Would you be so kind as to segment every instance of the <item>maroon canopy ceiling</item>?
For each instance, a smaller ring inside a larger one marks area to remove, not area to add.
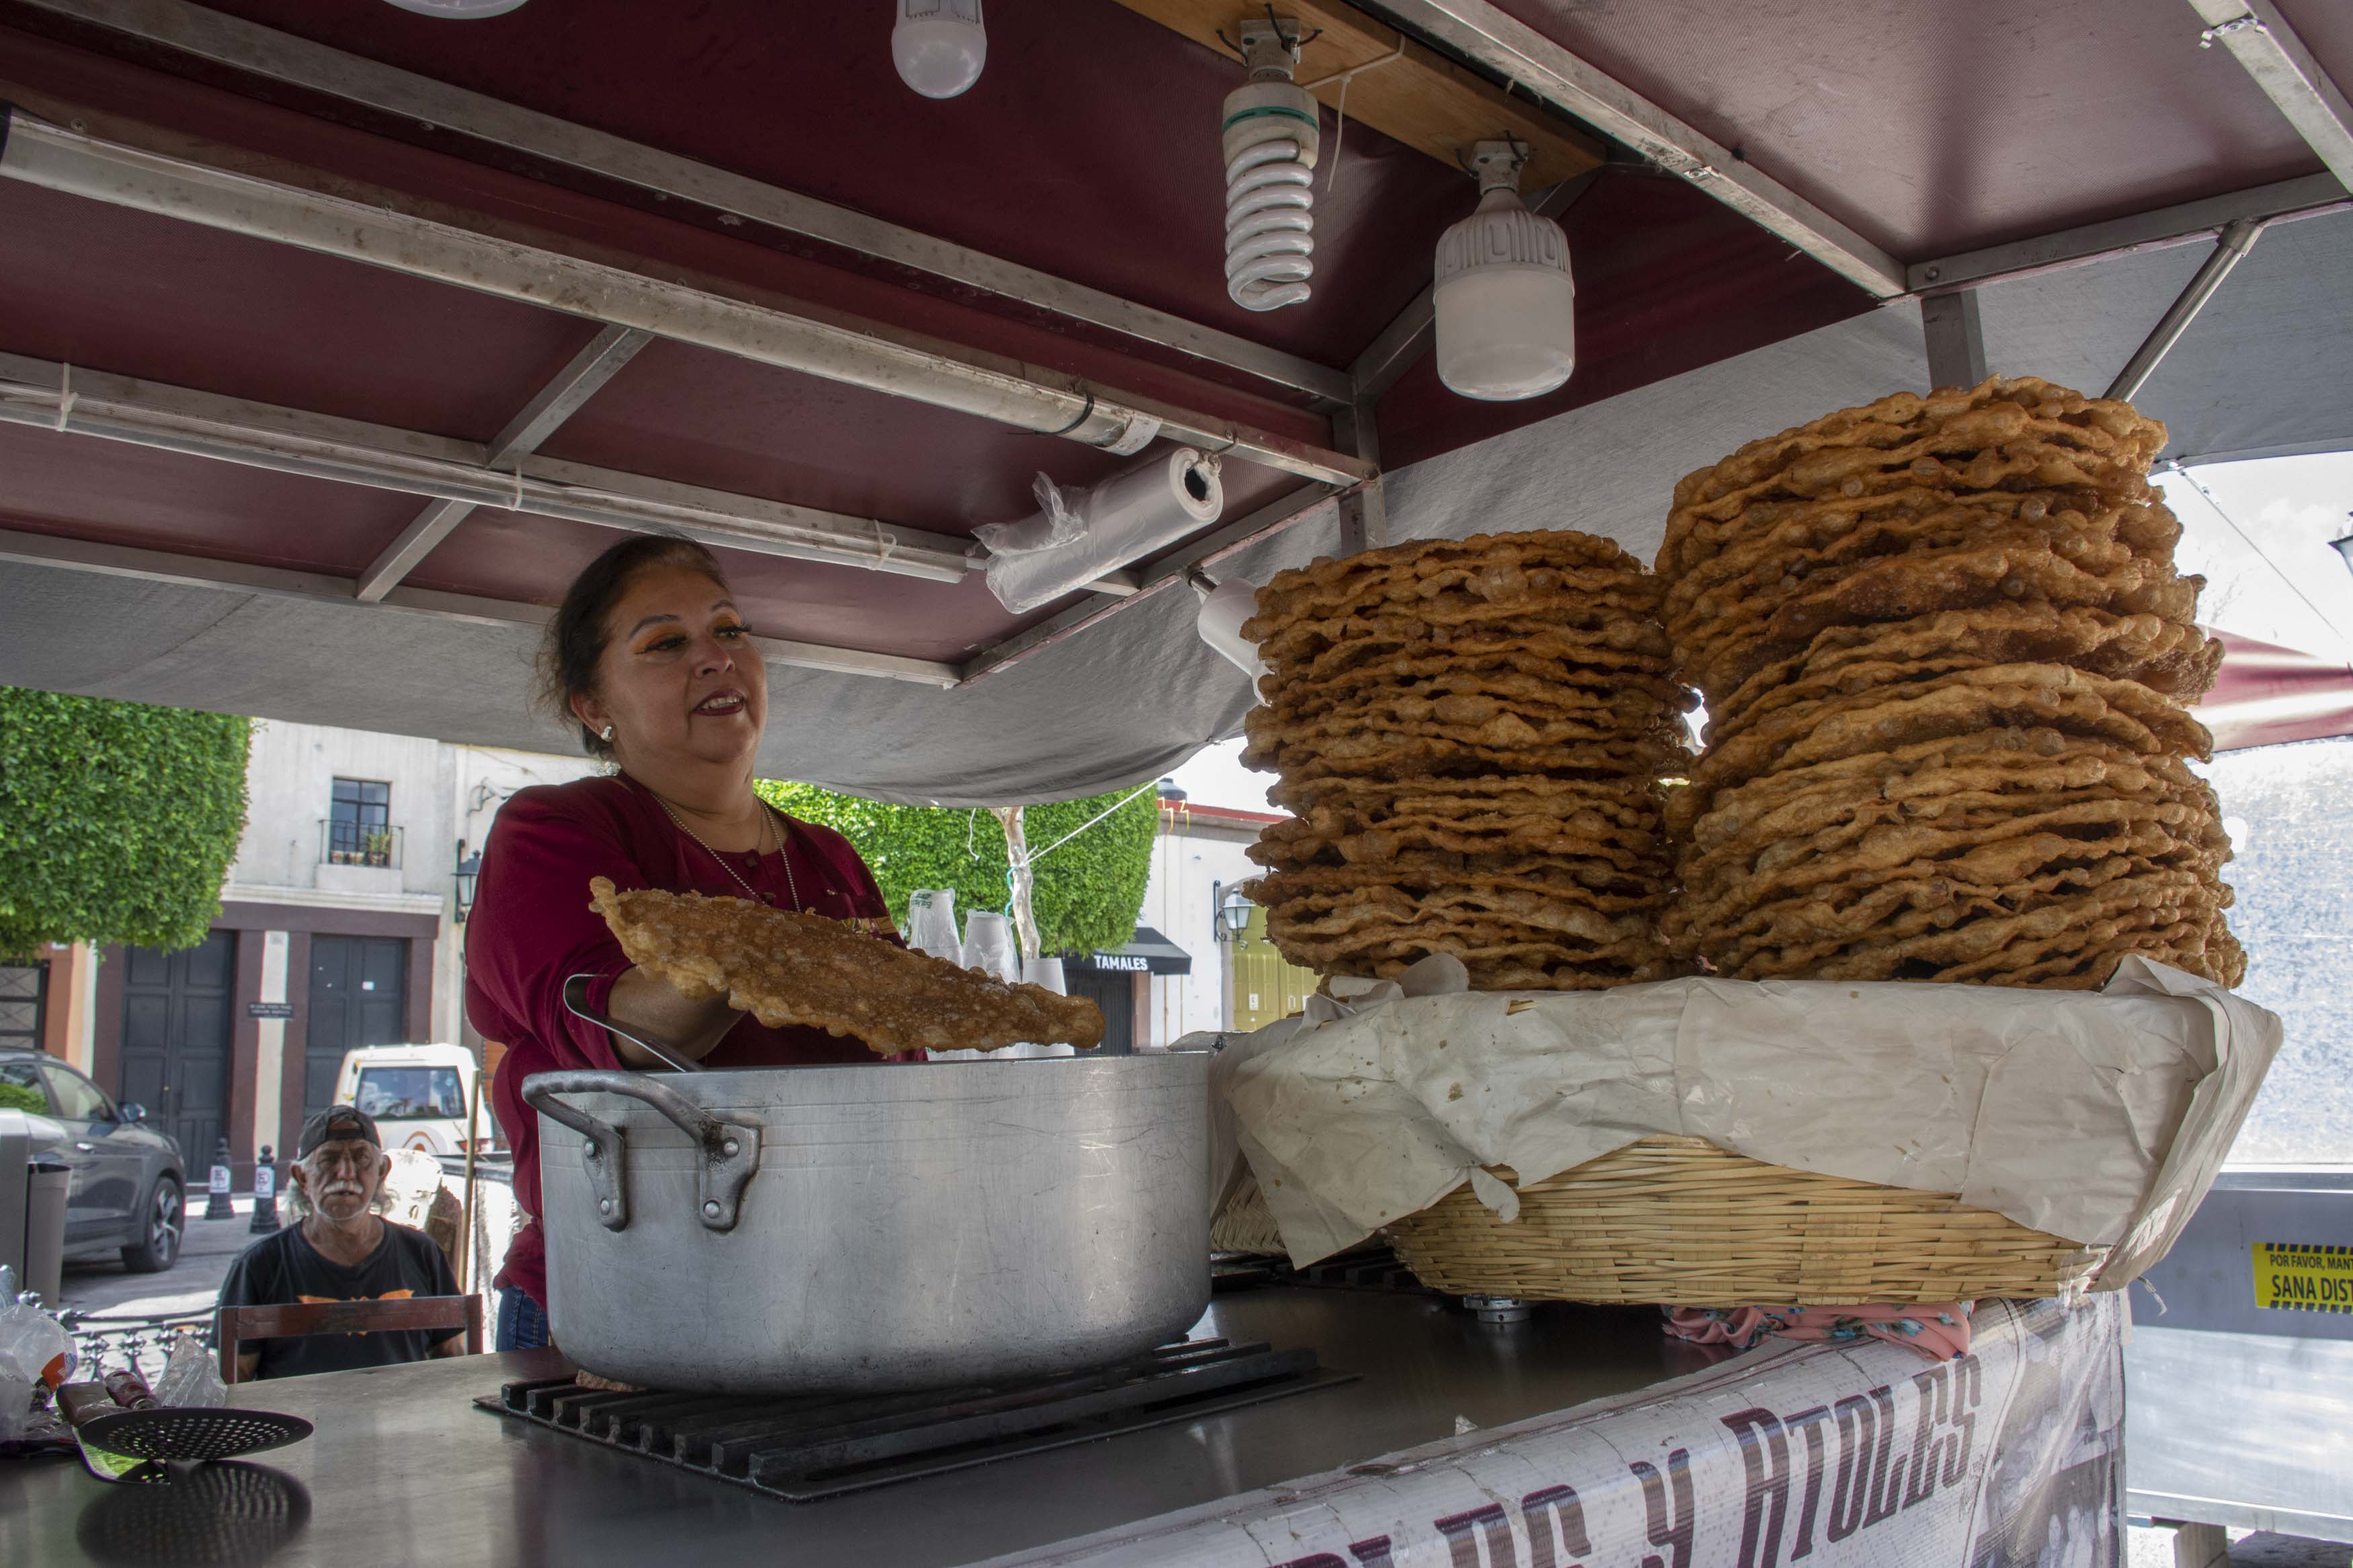
[[[220,0],[215,11],[967,247],[1344,373],[1427,288],[1433,243],[1474,194],[1462,174],[1359,124],[1324,121],[1335,164],[1317,184],[1315,294],[1306,307],[1253,315],[1227,300],[1221,270],[1219,110],[1240,66],[1108,0],[990,0],[988,68],[966,96],[935,103],[907,91],[889,65],[889,5],[538,0],[496,20],[454,23],[367,0]],[[2197,16],[2178,0],[1756,5],[1736,0],[1505,0],[1504,7],[1905,261],[2313,172],[2319,162],[2226,52],[2196,47]],[[852,316],[1318,447],[1350,450],[1334,403],[1239,366],[362,105],[351,94],[141,37],[122,18],[204,16],[186,5],[0,0],[0,97],[100,137],[464,225],[754,302]],[[0,180],[0,353],[471,443],[488,443],[597,331],[596,321],[271,241]],[[1123,460],[1069,441],[677,342],[654,341],[542,445],[544,458],[960,537],[1029,511],[1032,476],[1090,483]],[[1872,296],[1689,183],[1626,160],[1597,175],[1565,212],[1578,285],[1579,370],[1562,392],[1519,405],[1477,405],[1445,392],[1424,354],[1377,404],[1381,459],[1392,468],[1868,310]],[[0,530],[353,579],[426,504],[418,497],[19,426],[0,426]],[[736,551],[728,554],[757,630],[809,643],[956,664],[1062,609],[1008,616],[975,575],[953,584]],[[411,587],[548,604],[610,529],[483,508],[408,571]],[[2353,79],[2353,25],[2342,7],[2299,0],[2283,6],[2340,79]],[[1294,489],[1294,477],[1237,457],[1224,466],[1229,521]]]

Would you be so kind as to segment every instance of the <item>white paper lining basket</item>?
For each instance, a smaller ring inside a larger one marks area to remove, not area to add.
[[[1214,1071],[1221,1146],[1247,1163],[1293,1262],[1303,1267],[1385,1231],[1427,1282],[1468,1294],[1694,1304],[1895,1302],[2118,1289],[2162,1256],[2207,1190],[2281,1041],[2277,1017],[2198,977],[2130,959],[2104,994],[2020,992],[1977,986],[1678,980],[1571,995],[1430,992],[1314,1000],[1309,1016],[1228,1040]]]

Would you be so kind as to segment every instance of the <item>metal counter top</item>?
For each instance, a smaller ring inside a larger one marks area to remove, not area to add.
[[[1220,1297],[1194,1332],[1315,1349],[1324,1366],[1361,1374],[1361,1381],[1205,1418],[815,1503],[795,1505],[475,1409],[471,1401],[508,1382],[562,1370],[549,1352],[475,1357],[240,1386],[237,1403],[306,1416],[319,1428],[308,1442],[258,1457],[308,1522],[275,1545],[248,1528],[216,1560],[279,1563],[640,1565],[674,1560],[688,1541],[698,1557],[739,1549],[767,1562],[958,1564],[1059,1541],[1453,1435],[1458,1415],[1485,1427],[1621,1393],[1708,1365],[1715,1354],[1664,1338],[1653,1309],[1538,1308],[1530,1322],[1492,1329],[1434,1298],[1283,1287]],[[173,1521],[157,1488],[106,1486],[68,1459],[0,1464],[0,1562],[60,1568],[79,1563],[204,1562],[185,1544],[172,1556],[124,1551],[131,1510],[163,1509],[162,1525],[206,1525],[212,1517]]]

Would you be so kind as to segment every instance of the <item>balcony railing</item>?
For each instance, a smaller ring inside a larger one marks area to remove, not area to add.
[[[347,820],[320,819],[321,840],[320,863],[328,865],[397,868],[402,865],[404,830],[398,826],[374,827]]]

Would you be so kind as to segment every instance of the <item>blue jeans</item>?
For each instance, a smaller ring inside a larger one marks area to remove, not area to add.
[[[501,1290],[493,1349],[501,1352],[544,1348],[552,1342],[544,1308],[521,1289],[510,1288]]]

